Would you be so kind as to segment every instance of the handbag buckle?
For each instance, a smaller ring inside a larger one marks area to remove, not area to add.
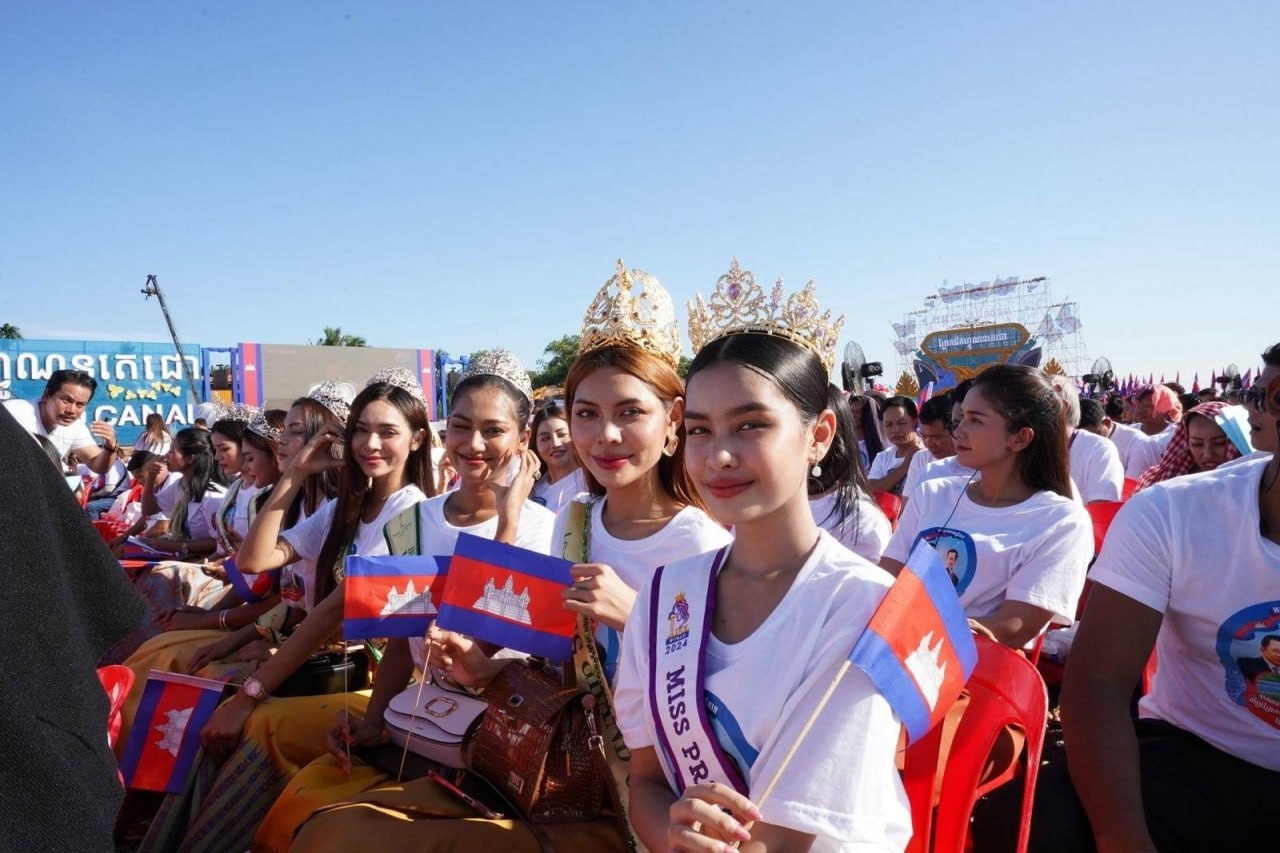
[[[439,718],[447,716],[457,710],[457,702],[451,698],[440,696],[436,696],[431,698],[423,709],[428,716]]]

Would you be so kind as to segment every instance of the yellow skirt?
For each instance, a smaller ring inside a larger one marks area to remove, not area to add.
[[[450,792],[428,778],[397,784],[375,768],[356,767],[348,779],[335,762],[322,769],[318,761],[310,782],[318,788],[325,780],[332,781],[334,796],[324,796],[332,804],[316,809],[297,831],[290,849],[320,853],[346,851],[424,850],[469,852],[477,850],[539,853],[547,847],[557,850],[626,851],[615,818],[606,815],[593,821],[539,825],[536,830],[517,819],[483,819]],[[262,832],[254,841],[253,850],[280,850],[280,835],[264,840]],[[297,794],[316,802],[322,796],[315,788]],[[312,769],[298,775],[293,781],[299,784]],[[363,786],[365,793],[355,793]]]

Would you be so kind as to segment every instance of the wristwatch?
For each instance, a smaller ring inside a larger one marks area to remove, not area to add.
[[[251,676],[244,680],[241,688],[244,695],[256,702],[261,702],[267,698],[267,692],[262,682]]]

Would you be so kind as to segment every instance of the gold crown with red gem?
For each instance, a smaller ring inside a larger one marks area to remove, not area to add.
[[[816,299],[816,285],[812,280],[800,291],[785,295],[781,278],[768,295],[755,279],[753,273],[740,269],[738,260],[733,258],[729,271],[718,279],[713,293],[705,303],[700,294],[689,305],[689,329],[691,342],[696,353],[709,343],[731,334],[754,333],[782,337],[813,352],[829,372],[834,367],[840,332],[845,319],[844,314],[833,319],[831,310],[822,311]]]
[[[615,274],[603,285],[584,316],[579,345],[579,353],[612,346],[638,347],[658,356],[674,367],[682,354],[679,325],[670,296],[655,277],[639,269],[628,270],[622,260],[618,260]]]

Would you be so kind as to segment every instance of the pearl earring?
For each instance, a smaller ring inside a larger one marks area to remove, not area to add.
[[[821,477],[822,469],[819,463],[815,463],[810,470],[810,475],[815,478]]]

